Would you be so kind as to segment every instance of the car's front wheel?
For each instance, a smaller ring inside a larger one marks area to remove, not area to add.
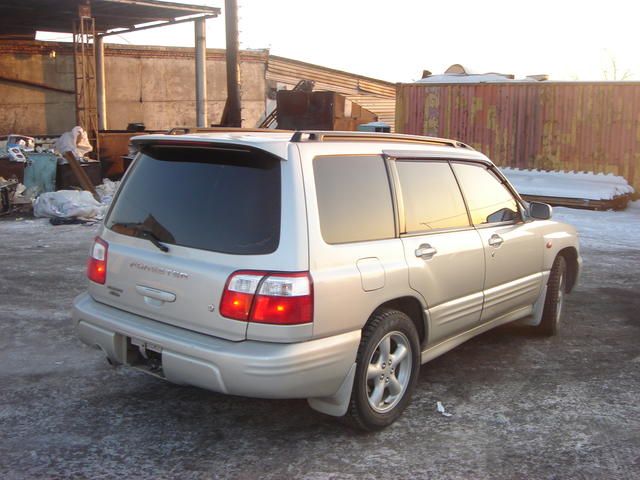
[[[381,310],[375,313],[364,328],[358,352],[357,363],[354,385],[347,417],[355,426],[367,430],[375,430],[383,428],[394,422],[401,414],[408,404],[418,376],[420,360],[419,338],[414,324],[405,313],[394,310]]]
[[[566,268],[566,261],[564,257],[560,255],[554,261],[547,284],[547,289],[541,323],[538,328],[541,333],[548,336],[552,336],[557,334],[564,305],[564,301],[566,289],[566,279],[567,275]]]

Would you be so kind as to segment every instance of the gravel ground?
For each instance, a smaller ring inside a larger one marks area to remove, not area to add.
[[[640,208],[636,205],[625,213],[557,210],[557,217],[575,223],[583,233],[584,273],[579,287],[569,298],[561,334],[548,340],[516,326],[505,326],[478,337],[422,367],[414,401],[399,421],[381,433],[357,433],[307,407],[306,401],[269,401],[219,395],[194,388],[176,386],[131,370],[111,368],[98,351],[86,347],[75,337],[70,317],[70,301],[85,288],[84,263],[96,226],[50,226],[45,220],[0,220],[0,478],[262,478],[352,479],[403,478],[506,478],[511,479],[640,478],[640,298],[638,294],[640,255]],[[454,415],[446,417],[436,412],[438,400]]]

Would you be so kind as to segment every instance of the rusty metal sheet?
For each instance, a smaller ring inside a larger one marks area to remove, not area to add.
[[[389,124],[392,131],[395,131],[396,85],[392,83],[321,66],[277,56],[269,55],[267,64],[266,79],[273,82],[288,84],[291,88],[303,79],[315,81],[314,91],[332,91],[344,95],[348,99],[375,114],[379,120]]]
[[[377,120],[375,114],[350,101],[343,96],[333,92],[322,92],[284,91],[277,92],[278,115],[278,128],[294,130],[338,130],[355,131],[360,124],[372,122]]]
[[[84,9],[83,14],[95,17],[96,21],[96,29],[100,32],[116,28],[127,28],[136,25],[159,21],[170,21],[178,17],[202,14],[216,16],[220,13],[220,9],[216,7],[200,5],[189,5],[181,3],[152,0],[139,1],[133,0],[92,0],[88,11]],[[79,7],[86,9],[86,3],[79,0],[23,0],[19,2],[0,2],[0,27],[2,31],[27,32],[39,30],[68,33],[72,31],[72,21],[78,18]]]
[[[435,84],[404,84],[397,87],[396,132],[454,138],[470,145],[486,154],[498,165],[522,168],[536,168],[548,170],[587,171],[610,173],[624,176],[640,193],[640,82],[542,82],[535,83]]]
[[[396,94],[396,85],[392,83],[321,66],[273,55],[269,55],[266,75],[268,80],[273,80],[294,85],[301,79],[316,81],[315,90],[328,90],[347,95],[356,94],[362,94],[373,95],[384,98],[394,98]]]

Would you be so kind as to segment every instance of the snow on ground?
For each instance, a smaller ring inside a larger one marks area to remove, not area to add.
[[[77,246],[79,238],[86,239],[87,253],[92,239],[97,233],[100,223],[52,226],[47,218],[23,218],[21,219],[4,219],[0,221],[0,245],[14,248],[21,243],[25,246],[17,248],[32,248],[35,244],[36,248],[48,248],[56,246],[72,245]]]
[[[639,331],[638,265],[640,257],[640,202],[634,202],[625,212],[607,212],[554,208],[554,219],[575,224],[583,238],[585,269],[577,289],[569,296],[559,335],[549,339],[512,326],[491,331],[430,362],[421,372],[411,404],[398,422],[379,434],[357,434],[329,418],[311,411],[303,400],[264,400],[222,395],[191,387],[173,385],[129,369],[112,369],[99,352],[80,343],[69,314],[72,298],[85,289],[84,262],[98,225],[50,225],[47,219],[0,219],[0,424],[0,478],[257,478],[274,479],[377,478],[640,478],[640,422]],[[454,415],[447,419],[435,410],[438,400]],[[283,462],[282,451],[291,452]]]
[[[527,195],[598,200],[610,200],[617,196],[634,193],[634,188],[630,186],[624,177],[611,174],[595,174],[591,172],[574,172],[552,171],[524,170],[504,167],[500,169],[503,173],[520,194]]]
[[[640,200],[630,203],[625,211],[598,211],[575,209],[560,207],[553,207],[553,219],[571,224],[578,230],[581,248],[601,250],[602,249],[615,250],[640,249]]]

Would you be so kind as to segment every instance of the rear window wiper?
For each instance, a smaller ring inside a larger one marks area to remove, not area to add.
[[[142,238],[148,240],[155,246],[160,250],[165,253],[169,251],[169,247],[161,243],[159,238],[148,228],[145,227],[143,223],[135,222],[118,222],[111,225],[111,228],[116,227],[121,227],[125,229],[129,229],[133,230],[138,238]],[[119,233],[125,233],[124,231]]]
[[[142,237],[148,239],[152,243],[159,249],[165,253],[169,251],[169,247],[161,243],[157,236],[151,231],[147,229],[139,229],[138,231]]]

